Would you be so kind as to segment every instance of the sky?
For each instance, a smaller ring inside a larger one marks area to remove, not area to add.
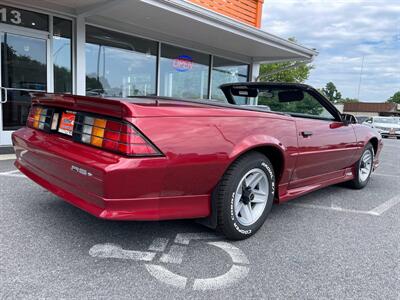
[[[400,0],[279,0],[265,0],[263,10],[262,29],[268,32],[284,38],[295,37],[298,43],[310,48],[316,48],[319,53],[313,63],[314,67],[307,82],[314,87],[321,88],[328,82],[332,81],[341,93],[342,97],[357,98],[361,101],[370,102],[384,102],[396,92],[400,90]],[[364,56],[364,65],[362,62]]]

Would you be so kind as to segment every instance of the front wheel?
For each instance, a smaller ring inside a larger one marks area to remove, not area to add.
[[[255,152],[244,155],[232,164],[223,177],[217,188],[216,197],[218,225],[218,229],[229,239],[239,240],[247,238],[254,234],[263,224],[272,206],[275,190],[275,178],[273,166],[267,157],[258,152]]]
[[[355,165],[355,178],[351,181],[350,182],[349,181],[350,187],[357,189],[361,189],[365,187],[368,183],[370,179],[371,174],[373,170],[374,155],[374,151],[373,146],[369,142],[364,149],[360,159],[359,160]]]

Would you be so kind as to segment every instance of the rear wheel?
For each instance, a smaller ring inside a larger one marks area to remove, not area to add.
[[[364,149],[360,159],[359,160],[355,165],[355,178],[351,181],[349,183],[351,187],[357,189],[361,189],[365,187],[368,183],[373,169],[374,155],[374,151],[373,146],[369,142]]]
[[[254,234],[263,224],[267,216],[271,209],[275,191],[275,177],[273,167],[267,157],[257,152],[252,152],[238,159],[228,170],[223,177],[217,188],[216,197],[218,225],[218,229],[230,239],[238,240],[247,238]]]

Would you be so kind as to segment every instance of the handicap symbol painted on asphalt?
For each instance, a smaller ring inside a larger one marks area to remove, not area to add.
[[[162,283],[181,289],[190,288],[194,290],[213,290],[226,288],[243,279],[249,274],[249,261],[245,254],[238,248],[230,243],[222,241],[206,241],[209,240],[215,240],[220,237],[205,233],[183,233],[178,234],[170,246],[168,252],[165,252],[170,241],[168,238],[155,238],[147,251],[143,251],[127,250],[116,244],[99,244],[95,245],[89,250],[89,254],[93,257],[106,259],[108,258],[125,259],[145,262],[145,268],[152,276]],[[205,240],[207,244],[218,248],[226,252],[230,257],[232,261],[232,266],[227,272],[217,277],[203,278],[194,278],[189,285],[189,278],[176,274],[163,265],[154,262],[157,253],[161,253],[159,262],[165,264],[181,264],[188,248],[191,240]]]

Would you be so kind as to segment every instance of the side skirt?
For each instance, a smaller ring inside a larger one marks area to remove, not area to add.
[[[311,192],[325,187],[354,179],[355,174],[354,173],[353,168],[347,168],[342,171],[339,171],[340,175],[326,180],[322,180],[318,182],[316,177],[315,183],[295,188],[289,189],[284,194],[279,196],[277,203],[283,203]]]

